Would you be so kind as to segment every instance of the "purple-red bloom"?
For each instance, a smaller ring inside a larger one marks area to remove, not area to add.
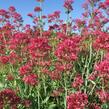
[[[16,10],[14,6],[10,6],[9,9],[10,12],[15,12]]]
[[[65,12],[70,13],[73,9],[72,5],[73,1],[73,0],[65,0],[64,4],[64,8],[65,7],[67,11]]]
[[[77,55],[79,50],[79,43],[81,38],[79,37],[71,37],[73,38],[68,38],[61,42],[59,44],[55,52],[55,55],[60,59],[62,59],[68,61],[75,61],[77,59]]]
[[[75,76],[73,83],[72,81],[72,87],[77,88],[81,87],[83,85],[84,81],[82,78],[82,77],[79,73],[77,76],[76,74],[76,78]]]
[[[0,92],[0,106],[5,106],[6,104],[9,104],[10,107],[16,106],[17,107],[17,105],[21,103],[21,98],[16,95],[16,93],[12,89],[5,89]],[[5,104],[5,103],[7,103]]]
[[[29,74],[31,75],[24,76],[23,79],[24,82],[29,85],[33,85],[31,86],[37,85],[38,81],[37,80],[38,76],[35,74]]]
[[[88,99],[87,94],[81,92],[78,92],[74,93],[70,94],[72,95],[67,96],[67,109],[84,109],[88,102]]]
[[[35,7],[34,10],[35,12],[39,12],[42,11],[41,7]]]
[[[107,78],[109,79],[109,61],[108,60],[104,60],[99,63],[95,65],[95,70],[98,71],[98,75],[97,73],[98,77]]]
[[[96,92],[101,102],[104,103],[109,102],[109,92],[107,92],[103,90],[99,90]]]

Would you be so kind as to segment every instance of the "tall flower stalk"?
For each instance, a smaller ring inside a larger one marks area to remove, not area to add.
[[[64,3],[65,12],[67,15],[66,28],[66,34],[67,34],[72,31],[69,30],[71,30],[70,25],[70,15],[73,9],[72,4],[73,4],[73,0],[65,0]]]

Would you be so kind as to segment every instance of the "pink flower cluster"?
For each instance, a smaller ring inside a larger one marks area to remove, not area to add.
[[[96,47],[97,50],[101,50],[100,49],[109,51],[109,34],[105,32],[99,31],[95,32],[96,34],[94,35],[98,35],[97,36],[96,40],[95,40],[93,45],[95,49]]]
[[[81,92],[77,92],[72,94],[68,96],[67,97],[67,109],[84,109],[88,102],[88,99],[87,94]]]
[[[37,78],[39,77],[35,74],[30,74],[26,76],[24,76],[23,80],[25,83],[33,86],[38,84]]]
[[[12,89],[5,89],[5,90],[3,90],[0,92],[0,109],[3,109],[3,106],[5,106],[6,104],[9,104],[9,105],[13,109],[14,106],[14,109],[16,109],[17,107],[17,105],[21,103],[21,98],[16,95],[16,93]],[[5,104],[5,103],[7,103]],[[15,107],[16,107],[16,108]]]
[[[95,70],[98,71],[97,77],[98,75],[98,77],[107,78],[109,79],[109,61],[108,60],[104,60],[99,63],[95,65]]]
[[[101,102],[104,103],[109,102],[109,92],[107,92],[103,90],[99,90],[96,92]]]
[[[72,83],[72,87],[75,88],[79,88],[83,85],[84,81],[82,78],[83,77],[79,74],[77,75],[76,75],[73,82]]]
[[[6,107],[7,103],[8,105],[11,109],[17,109],[18,105],[21,104],[26,107],[30,107],[31,103],[30,100],[24,99],[26,100],[23,100],[18,96],[14,90],[8,88],[3,90],[0,92],[0,109],[3,109],[5,105]]]
[[[43,57],[47,56],[48,51],[52,49],[51,48],[49,44],[48,43],[48,39],[43,37],[44,38],[40,37],[36,37],[38,36],[35,37],[30,39],[30,43],[28,44],[27,49],[32,59],[35,59]],[[37,57],[38,58],[36,58],[36,57]]]
[[[20,67],[19,72],[22,77],[23,75],[23,79],[21,80],[25,81],[23,82],[29,85],[35,86],[36,84],[37,86],[38,81],[38,79],[37,81],[38,77],[37,74],[33,73],[32,72],[32,68],[33,68],[31,64],[32,63],[28,63]]]
[[[100,105],[99,105],[95,103],[91,103],[89,107],[89,109],[101,109]]]
[[[65,0],[64,5],[64,7],[68,10],[65,12],[70,13],[73,9],[72,5],[73,1],[74,0]]]
[[[59,44],[57,47],[56,52],[55,50],[55,55],[60,59],[67,61],[75,61],[77,59],[77,55],[79,51],[79,47],[80,41],[81,38],[77,36],[78,37],[74,36],[76,37],[68,38],[64,40],[60,43]]]

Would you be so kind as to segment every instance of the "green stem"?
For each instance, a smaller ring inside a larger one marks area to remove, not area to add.
[[[69,21],[70,17],[68,13],[67,16],[67,23],[66,21],[67,25],[66,30],[66,35],[68,35],[69,29]]]
[[[38,109],[40,109],[40,87],[39,85],[37,90],[38,100]]]
[[[41,105],[40,100],[40,93],[41,83],[39,81],[37,88],[37,93],[38,105],[38,109],[40,109],[40,103]],[[40,77],[40,66],[38,69],[38,77]]]
[[[45,83],[46,81],[45,82],[45,77],[43,77],[43,83],[45,96],[46,96],[46,88],[47,88]]]
[[[90,81],[93,85],[93,86],[90,92],[89,91],[89,95],[92,95],[94,88],[95,90],[96,84],[94,81],[90,80]]]
[[[64,105],[64,109],[67,109],[67,104],[66,100],[67,94],[67,88],[66,79],[66,75],[64,73],[64,86],[65,92]]]
[[[88,79],[90,71],[89,67],[90,69],[90,64],[92,57],[92,42],[90,39],[91,43],[90,41],[90,45],[89,48],[90,46],[89,51],[90,49],[89,54],[89,60],[88,61],[86,74],[85,85],[86,89],[85,87],[85,93],[87,93],[87,91]],[[91,39],[91,37],[89,38]]]

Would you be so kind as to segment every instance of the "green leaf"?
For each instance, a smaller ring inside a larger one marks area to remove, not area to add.
[[[50,66],[49,70],[52,71],[55,69],[55,66]]]
[[[102,109],[109,109],[109,104],[106,103],[102,105]]]
[[[56,106],[56,104],[49,104],[51,105],[47,108],[50,109],[54,109]]]
[[[42,102],[43,104],[47,103],[50,97],[46,97]]]

